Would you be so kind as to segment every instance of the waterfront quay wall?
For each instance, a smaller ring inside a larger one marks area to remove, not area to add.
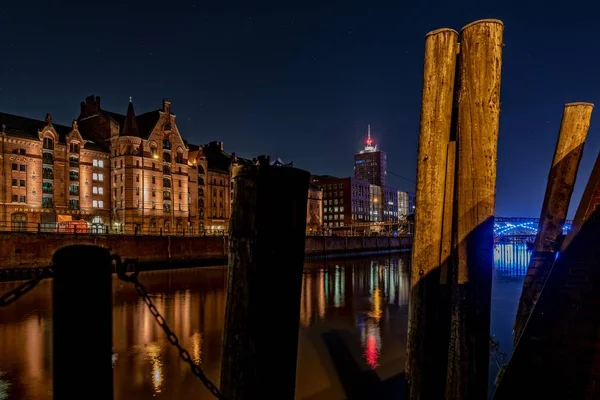
[[[108,248],[112,253],[119,254],[123,259],[130,258],[143,265],[167,267],[186,264],[191,265],[212,265],[225,263],[227,256],[227,237],[219,236],[186,237],[182,236],[84,235],[86,234],[14,233],[0,233],[0,269],[31,267],[42,267],[50,264],[54,251],[65,246],[77,244],[93,244]],[[412,237],[338,237],[308,236],[306,240],[306,255],[314,257],[328,255],[376,252],[409,249],[412,245]],[[86,260],[81,260],[83,266]]]

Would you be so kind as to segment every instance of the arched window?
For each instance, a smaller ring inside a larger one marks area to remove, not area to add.
[[[12,225],[12,229],[15,231],[26,231],[27,229],[27,217],[25,213],[13,213],[11,216]]]
[[[169,139],[168,138],[164,138],[166,139],[163,139],[163,149],[168,150],[172,149],[171,148],[171,143]]]
[[[178,148],[176,158],[176,163],[183,164],[183,150],[180,148]]]
[[[165,220],[164,223],[164,230],[165,232],[169,232],[170,228],[170,222],[169,220]]]
[[[204,175],[205,173],[205,172],[204,168],[200,165],[198,165],[198,174],[200,175]]]

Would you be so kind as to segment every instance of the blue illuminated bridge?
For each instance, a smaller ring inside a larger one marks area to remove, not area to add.
[[[536,236],[539,223],[539,218],[508,217],[495,217],[494,224],[494,236],[497,238],[511,236]],[[566,234],[571,228],[572,221],[567,220],[563,229],[563,234]]]
[[[494,253],[494,263],[497,270],[503,274],[507,274],[511,276],[522,276],[526,273],[531,255],[530,247],[534,240],[537,233],[540,218],[506,217],[495,217],[494,226],[494,240],[495,244]],[[567,220],[563,229],[563,234],[566,234],[571,228],[572,221]]]

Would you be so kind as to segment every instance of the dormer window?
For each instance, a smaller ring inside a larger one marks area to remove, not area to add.
[[[53,150],[54,148],[54,140],[50,137],[46,136],[48,137],[44,137],[43,142],[43,149],[48,150]]]
[[[79,153],[79,149],[80,149],[79,143],[70,143],[69,151],[72,153]]]

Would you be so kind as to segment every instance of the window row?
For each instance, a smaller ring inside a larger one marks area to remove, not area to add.
[[[12,171],[26,172],[26,166],[27,165],[23,164],[12,163]]]

